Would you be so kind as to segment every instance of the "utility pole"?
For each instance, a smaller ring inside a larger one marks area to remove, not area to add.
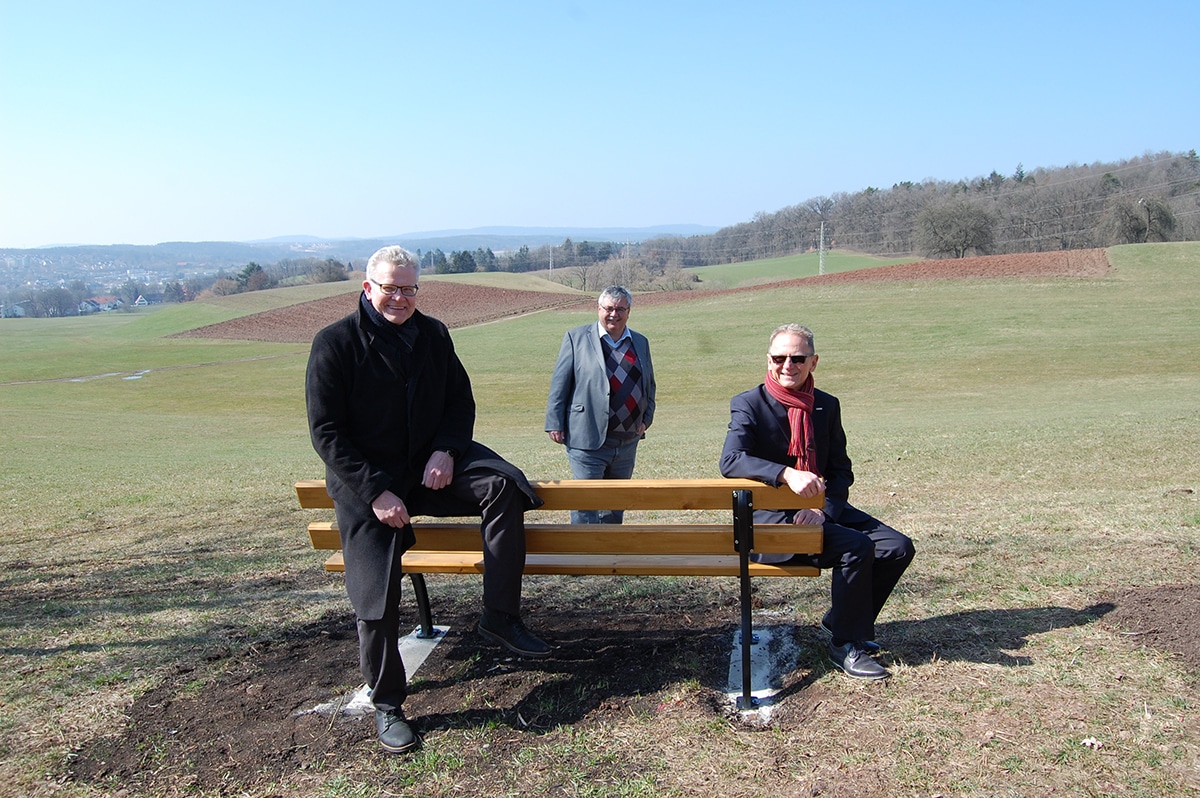
[[[820,227],[819,250],[819,268],[818,275],[825,275],[825,222],[822,220]]]
[[[1137,203],[1144,207],[1147,214],[1147,225],[1145,237],[1145,243],[1149,243],[1151,228],[1151,209],[1145,198],[1140,198]]]

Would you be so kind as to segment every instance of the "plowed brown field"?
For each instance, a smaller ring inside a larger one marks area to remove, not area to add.
[[[1110,268],[1102,249],[992,256],[950,260],[926,261],[809,277],[773,284],[778,287],[799,284],[837,284],[861,282],[999,278],[1102,277]],[[594,299],[576,295],[526,291],[430,280],[422,282],[418,305],[423,313],[437,318],[453,329],[556,307],[589,306]],[[181,333],[179,337],[202,337],[282,342],[308,342],[323,327],[352,311],[359,295],[352,292],[259,313]],[[638,295],[639,306],[685,301],[716,294],[702,289]],[[762,290],[762,285],[732,290],[720,293]]]

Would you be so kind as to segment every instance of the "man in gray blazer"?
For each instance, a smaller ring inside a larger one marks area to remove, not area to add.
[[[637,446],[653,420],[655,409],[655,383],[648,339],[627,327],[632,300],[630,292],[622,286],[610,286],[600,294],[598,302],[598,323],[588,323],[565,333],[551,380],[544,428],[553,442],[566,446],[572,473],[575,479],[629,479],[633,473]],[[571,523],[622,523],[622,510],[571,511]]]

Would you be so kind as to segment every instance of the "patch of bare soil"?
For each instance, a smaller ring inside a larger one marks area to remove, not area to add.
[[[452,329],[551,308],[590,303],[590,299],[572,295],[498,288],[430,280],[422,283],[418,305],[422,312],[440,320]],[[320,329],[354,311],[360,293],[350,292],[345,294],[262,312],[180,333],[173,337],[191,337],[302,343],[309,343]]]
[[[1025,278],[1058,277],[1093,278],[1103,276],[1111,269],[1103,249],[1080,250],[984,256],[958,259],[932,260],[824,275],[805,279],[825,283],[996,278]]]
[[[225,794],[259,793],[284,778],[294,786],[309,771],[316,780],[359,763],[378,763],[389,757],[377,747],[373,717],[331,717],[306,711],[349,694],[359,683],[356,629],[350,611],[293,631],[281,639],[257,641],[241,652],[178,665],[161,685],[133,702],[126,726],[81,748],[68,765],[67,779],[158,795],[213,789]],[[536,662],[512,657],[475,634],[476,600],[461,601],[434,619],[452,628],[417,672],[404,709],[418,730],[426,736],[489,728],[487,750],[473,754],[493,761],[513,756],[533,738],[568,723],[583,731],[618,716],[687,712],[702,716],[720,715],[728,663],[730,632],[737,619],[732,595],[696,590],[678,597],[690,613],[622,611],[600,616],[587,610],[537,608],[535,628],[558,646],[553,658]],[[663,692],[691,679],[704,679],[699,702],[663,698]]]
[[[1193,670],[1200,672],[1200,585],[1181,584],[1149,588],[1132,588],[1104,597],[1116,607],[1104,620],[1105,625],[1117,632],[1132,645],[1146,647],[1178,656]]]

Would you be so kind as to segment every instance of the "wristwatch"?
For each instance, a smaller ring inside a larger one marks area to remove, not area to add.
[[[457,460],[459,456],[459,452],[455,449],[451,448],[443,448],[438,451],[442,451],[448,454],[452,459]]]

